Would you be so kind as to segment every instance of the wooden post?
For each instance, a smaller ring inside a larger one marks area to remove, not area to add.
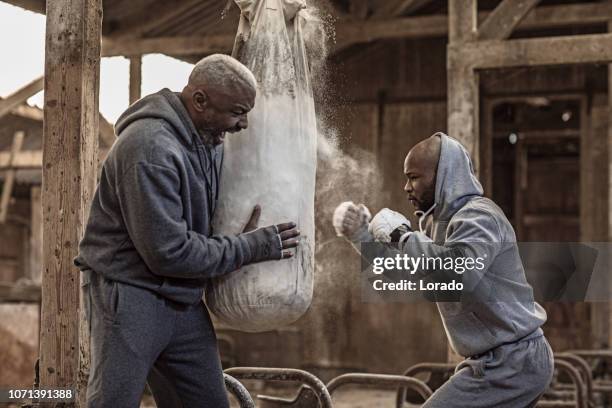
[[[456,52],[464,44],[475,40],[477,32],[477,0],[466,0],[449,2],[449,43],[447,59],[448,79],[448,131],[449,135],[459,140],[466,148],[471,155],[475,168],[478,169],[479,157],[479,87],[478,76],[468,61],[462,58],[461,53]]]
[[[77,390],[76,407],[83,407],[89,362],[89,340],[80,305],[80,274],[73,264],[86,219],[96,180],[99,121],[98,105],[102,4],[102,0],[57,0],[47,2],[46,19],[46,39],[42,201],[43,205],[43,264],[41,318],[40,387],[69,387]],[[54,407],[61,404],[50,404]]]
[[[29,260],[29,277],[33,283],[40,285],[42,278],[42,256],[43,234],[43,218],[42,213],[41,190],[40,186],[33,186],[30,191],[31,203],[30,231]]]
[[[0,200],[0,224],[5,222],[7,218],[9,204],[12,194],[13,186],[16,174],[16,170],[13,168],[13,164],[17,155],[19,154],[24,140],[24,131],[17,131],[14,136],[11,149],[9,163],[9,167],[5,177]]]
[[[138,56],[129,57],[130,65],[129,90],[129,103],[131,104],[138,100],[141,96],[142,70],[142,58],[139,54]]]
[[[479,157],[479,128],[478,124],[479,118],[478,110],[479,100],[479,93],[478,76],[469,64],[469,62],[462,59],[460,54],[455,54],[454,50],[458,49],[464,44],[475,40],[477,33],[477,0],[463,0],[461,1],[449,1],[449,43],[447,55],[448,101],[448,134],[461,142],[471,155],[475,168],[478,169]],[[453,352],[449,345],[448,352],[448,362],[460,362],[461,357]]]

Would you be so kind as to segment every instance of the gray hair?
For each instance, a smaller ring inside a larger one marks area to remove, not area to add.
[[[189,78],[189,84],[194,85],[205,85],[219,86],[229,91],[237,86],[242,86],[247,85],[257,90],[257,81],[254,75],[248,68],[235,58],[224,54],[214,54],[201,59],[194,67]]]

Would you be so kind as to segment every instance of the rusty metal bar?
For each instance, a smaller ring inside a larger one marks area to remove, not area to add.
[[[579,371],[571,364],[565,361],[555,358],[555,368],[559,370],[567,373],[575,386],[576,390],[576,404],[577,408],[588,408],[588,402],[585,393],[585,386],[583,382]]]
[[[588,402],[593,402],[593,379],[592,370],[589,364],[582,358],[574,354],[569,353],[565,352],[566,353],[555,353],[555,357],[561,360],[566,361],[573,365],[580,371],[583,373],[583,378],[585,386],[586,396]]]
[[[224,374],[224,379],[227,390],[231,392],[238,401],[240,405],[240,408],[255,408],[255,404],[248,391],[238,380],[228,374]]]
[[[403,374],[404,376],[409,377],[414,377],[419,374],[424,372],[433,373],[441,373],[454,372],[456,365],[449,363],[419,363],[408,368]],[[396,408],[402,408],[406,399],[406,388],[402,388],[398,389],[396,401]]]
[[[315,393],[318,399],[321,408],[332,408],[332,403],[330,394],[322,381],[315,376],[305,371],[296,369],[280,368],[241,367],[237,367],[227,369],[223,372],[239,379],[248,379],[270,381],[282,381],[297,382],[308,385]]]
[[[371,385],[394,386],[413,389],[417,392],[426,400],[432,395],[431,389],[422,381],[415,378],[397,375],[370,374],[358,373],[351,373],[338,376],[333,379],[327,384],[327,388],[330,394],[340,387],[349,384]]]

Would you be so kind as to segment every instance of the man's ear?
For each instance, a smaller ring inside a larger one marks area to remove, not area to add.
[[[198,89],[193,92],[192,97],[194,109],[199,112],[203,111],[207,108],[208,104],[209,98],[206,92],[200,89]]]

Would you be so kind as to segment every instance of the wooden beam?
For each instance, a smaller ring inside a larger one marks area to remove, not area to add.
[[[140,99],[141,95],[142,73],[142,56],[138,55],[129,58],[130,65],[129,72],[130,73],[129,80],[129,103],[131,104]]]
[[[0,282],[0,303],[11,302],[24,302],[39,303],[41,300],[41,286],[34,283],[22,284],[17,284]]]
[[[462,55],[447,54],[447,104],[448,114],[447,133],[458,140],[466,149],[470,153],[475,170],[478,171],[479,159],[479,89],[478,74],[469,65]],[[449,46],[460,48],[474,41],[476,36],[477,16],[477,0],[463,0],[459,1],[449,1]],[[448,349],[447,360],[454,363],[459,362],[462,357],[455,353],[449,345]]]
[[[5,98],[0,101],[0,118],[1,118],[23,103],[29,98],[42,90],[44,85],[44,80],[42,76],[29,83],[12,94]]]
[[[541,0],[503,0],[485,20],[480,26],[478,30],[478,39],[483,40],[500,40],[507,39],[511,34],[515,28],[525,17]]]
[[[11,168],[18,169],[40,169],[42,166],[42,151],[20,151],[11,161],[11,156],[10,152],[0,152],[0,170]]]
[[[595,34],[591,35],[566,36],[543,38],[509,40],[505,41],[480,41],[459,46],[449,45],[449,55],[466,61],[475,69],[486,69],[529,66],[545,66],[560,65],[608,63],[612,61],[612,34]]]
[[[336,27],[336,51],[351,45],[378,40],[404,38],[444,37],[448,35],[449,21],[447,15],[430,15],[384,20],[341,20]],[[234,43],[234,33],[228,33],[204,36],[190,36],[122,39],[104,38],[103,43],[103,56],[133,56],[151,53],[159,53],[178,56],[200,55],[231,51]],[[574,26],[586,26],[596,24],[605,24],[612,13],[612,3],[595,3],[558,6],[549,6],[534,8],[520,23],[516,29],[541,29]],[[480,21],[485,20],[491,12],[482,12],[477,15]],[[475,26],[472,34],[476,36]]]
[[[18,7],[41,14],[45,14],[46,5],[46,1],[44,0],[3,0],[3,1],[11,4]]]
[[[368,16],[370,12],[370,0],[351,0],[349,4],[349,10],[350,16],[359,20],[365,20]]]
[[[95,189],[99,127],[99,108],[98,104],[100,59],[102,0],[54,0],[47,4],[45,63],[45,85],[42,201],[43,205],[43,263],[40,348],[40,388],[57,387],[69,387],[77,390],[76,407],[84,407],[89,359],[89,339],[81,304],[80,277],[72,262],[78,251],[78,243],[82,235],[90,203]]]
[[[40,186],[33,186],[30,190],[31,205],[29,251],[29,272],[28,276],[31,281],[40,286],[42,281],[43,229],[42,200],[41,202],[41,190]]]
[[[15,180],[16,170],[12,167],[15,156],[20,152],[24,139],[25,135],[23,131],[19,131],[14,134],[9,160],[9,164],[2,188],[2,194],[0,200],[0,225],[6,222],[10,199],[12,195],[13,185]]]
[[[43,121],[44,115],[42,109],[35,107],[30,106],[26,104],[23,104],[11,110],[11,114],[38,121]]]
[[[378,5],[374,13],[374,17],[379,17],[400,16],[404,14],[412,12],[418,9],[431,2],[433,0],[385,0],[385,2]]]
[[[146,38],[135,38],[118,40],[105,38],[102,45],[102,53],[104,57],[121,55],[126,56],[133,56],[154,53],[163,53],[169,55],[183,56],[192,55],[209,54],[231,50],[235,37],[233,33],[202,36],[166,37]]]
[[[113,145],[116,139],[116,136],[114,131],[114,127],[104,118],[102,114],[99,114],[99,125],[100,139],[99,144],[101,148],[108,148]]]

